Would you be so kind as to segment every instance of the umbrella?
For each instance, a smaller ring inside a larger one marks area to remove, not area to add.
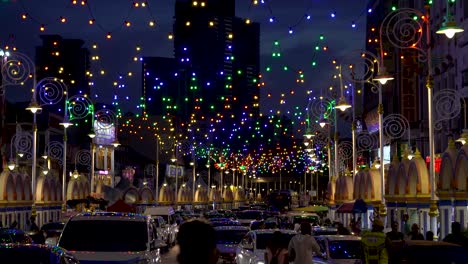
[[[313,206],[304,207],[298,208],[294,208],[293,211],[311,212],[324,212],[328,211],[328,207],[326,206],[319,205],[315,205]]]

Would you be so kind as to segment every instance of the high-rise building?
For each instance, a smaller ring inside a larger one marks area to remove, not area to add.
[[[146,112],[150,115],[171,114],[187,121],[191,119],[202,120],[208,117],[214,117],[219,113],[237,119],[241,119],[243,115],[252,116],[259,113],[259,90],[257,86],[257,80],[259,73],[259,33],[259,23],[247,23],[242,19],[235,17],[235,0],[221,1],[208,0],[203,2],[196,1],[177,0],[175,4],[174,39],[174,59],[164,58],[143,58],[143,93],[145,97]]]
[[[89,80],[86,73],[90,70],[89,54],[89,50],[83,46],[85,41],[78,39],[65,39],[58,35],[41,35],[42,46],[36,46],[36,78],[38,81],[47,77],[56,77],[63,80],[68,88],[68,95],[71,96],[78,94],[90,94]]]

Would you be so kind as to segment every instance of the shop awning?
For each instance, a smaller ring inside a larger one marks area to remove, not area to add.
[[[367,205],[364,200],[360,199],[358,199],[353,202],[345,203],[340,206],[337,210],[336,213],[366,213],[367,211]]]

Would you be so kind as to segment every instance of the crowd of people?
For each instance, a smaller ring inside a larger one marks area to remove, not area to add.
[[[204,264],[214,264],[218,262],[219,253],[216,248],[216,234],[210,223],[199,219],[184,222],[180,227],[177,239],[180,250],[177,260],[181,264],[195,263],[192,260],[197,259],[197,263]],[[320,255],[321,253],[320,247],[312,235],[312,229],[309,223],[304,222],[300,224],[299,232],[288,242],[280,231],[276,231],[267,245],[265,256],[265,264],[285,264],[289,263],[300,264],[313,264],[313,254]],[[432,232],[426,232],[426,238],[419,232],[419,228],[417,224],[412,225],[410,231],[406,236],[400,231],[398,231],[398,222],[392,222],[391,225],[392,230],[386,233],[384,231],[384,223],[377,218],[372,221],[372,230],[361,233],[362,256],[362,260],[364,264],[376,263],[380,264],[385,263],[392,263],[389,259],[396,249],[392,245],[391,241],[408,239],[413,240],[432,240],[433,236]],[[462,234],[460,222],[452,222],[452,233],[446,236],[443,241],[461,245],[468,250],[468,238]],[[204,237],[204,243],[200,243],[199,237]]]

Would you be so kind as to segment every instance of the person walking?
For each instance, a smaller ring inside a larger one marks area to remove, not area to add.
[[[418,224],[414,223],[411,227],[411,231],[408,235],[409,239],[412,240],[425,240],[423,234],[419,232],[419,228]]]
[[[295,264],[313,264],[313,251],[318,255],[322,255],[320,247],[312,235],[312,229],[310,224],[306,222],[302,222],[300,228],[300,234],[295,235],[290,241],[288,246],[289,262],[293,262]]]
[[[266,247],[265,258],[265,263],[270,264],[288,264],[289,262],[287,244],[287,242],[284,235],[279,231],[275,231],[272,236]]]
[[[375,217],[372,223],[372,231],[363,233],[361,238],[362,250],[362,264],[388,264],[388,258],[387,243],[386,235],[383,231],[384,227],[383,221]]]

